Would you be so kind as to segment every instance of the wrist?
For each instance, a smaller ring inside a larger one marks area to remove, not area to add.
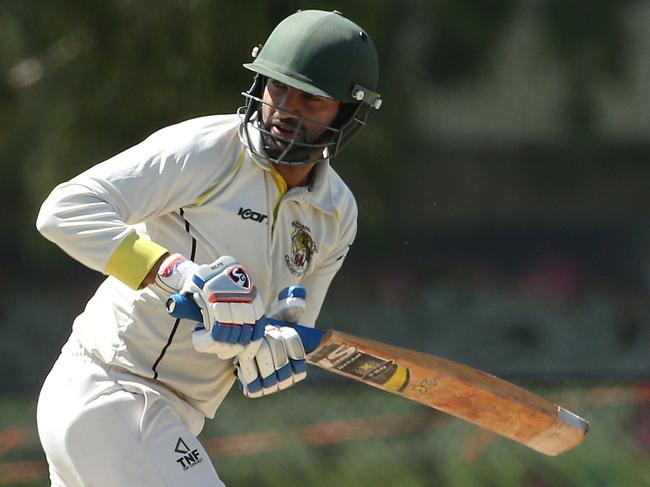
[[[156,262],[149,271],[140,284],[139,289],[146,287],[154,283],[158,272],[164,261],[170,256],[169,252],[165,252]]]

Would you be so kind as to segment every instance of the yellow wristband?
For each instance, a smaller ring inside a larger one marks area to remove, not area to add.
[[[144,279],[155,264],[167,251],[164,247],[133,232],[124,238],[107,262],[105,269],[105,273],[115,277],[126,284],[133,289],[138,289]]]

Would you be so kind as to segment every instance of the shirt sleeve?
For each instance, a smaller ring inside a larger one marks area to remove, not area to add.
[[[209,185],[219,177],[220,168],[212,163],[212,152],[199,142],[186,136],[185,131],[172,127],[160,131],[139,144],[93,167],[69,181],[57,186],[42,204],[37,220],[38,230],[72,257],[92,269],[117,278],[132,288],[137,289],[144,278],[166,249],[138,233],[136,225],[152,217],[170,212],[192,203]]]

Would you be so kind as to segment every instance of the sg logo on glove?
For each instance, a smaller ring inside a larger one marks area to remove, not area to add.
[[[230,279],[238,286],[246,290],[251,290],[251,281],[243,267],[239,266],[233,266],[228,272]]]
[[[257,290],[244,268],[241,265],[235,264],[225,268],[221,273],[210,279],[205,283],[204,290],[210,292],[208,299],[208,303],[250,303],[257,297]]]

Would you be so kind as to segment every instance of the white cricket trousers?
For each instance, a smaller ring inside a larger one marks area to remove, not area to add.
[[[196,438],[203,426],[204,419],[201,413],[163,387],[122,370],[100,364],[85,353],[68,343],[46,379],[38,399],[37,420],[39,436],[48,461],[51,484],[57,487],[202,487],[223,486],[206,452]]]

